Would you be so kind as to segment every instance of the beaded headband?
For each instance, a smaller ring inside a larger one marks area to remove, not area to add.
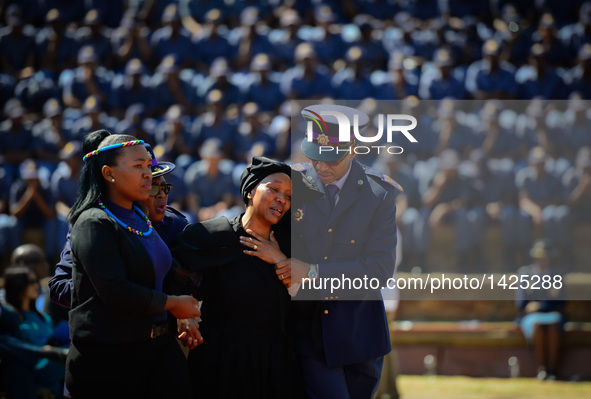
[[[125,142],[112,144],[96,150],[90,152],[83,157],[83,161],[85,161],[89,158],[97,155],[102,152],[113,149],[117,148],[137,145],[141,144],[145,144],[143,140],[135,140],[133,141]]]

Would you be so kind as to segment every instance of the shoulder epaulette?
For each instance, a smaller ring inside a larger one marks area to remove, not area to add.
[[[186,220],[187,219],[185,215],[179,211],[169,205],[166,205],[166,211],[168,211],[181,217]]]
[[[404,191],[401,185],[393,179],[385,174],[382,173],[376,170],[370,168],[363,164],[363,168],[366,174],[375,178],[392,186],[401,192],[405,192]]]
[[[303,162],[299,162],[291,165],[290,166],[293,170],[301,172],[305,170],[307,170],[306,165],[307,164]]]

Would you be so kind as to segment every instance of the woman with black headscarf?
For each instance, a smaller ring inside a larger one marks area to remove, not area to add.
[[[287,290],[275,271],[274,265],[290,256],[290,241],[288,225],[291,202],[291,170],[288,165],[262,157],[255,157],[242,175],[240,189],[246,208],[245,212],[231,220],[221,217],[187,226],[173,250],[173,255],[184,269],[190,272],[203,272],[203,280],[194,295],[203,300],[201,330],[204,343],[189,353],[189,361],[195,397],[204,398],[250,398],[257,399],[296,398],[300,396],[300,390],[292,332],[289,324],[290,298]]]

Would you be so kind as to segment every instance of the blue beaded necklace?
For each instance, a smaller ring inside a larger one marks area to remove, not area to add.
[[[147,236],[152,233],[153,229],[151,222],[145,214],[135,205],[133,205],[136,212],[147,222],[148,228],[148,232],[142,232],[132,228],[124,223],[118,218],[104,205],[99,198],[98,204],[102,210],[103,210],[121,226],[127,230],[139,236]]]

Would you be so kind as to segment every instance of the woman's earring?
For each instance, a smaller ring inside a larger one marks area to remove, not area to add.
[[[111,180],[114,184],[115,180],[113,177]]]

